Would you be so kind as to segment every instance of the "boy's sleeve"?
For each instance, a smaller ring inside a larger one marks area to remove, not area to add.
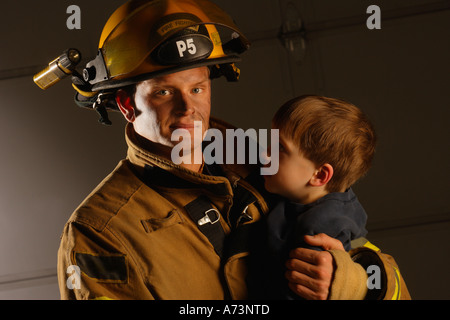
[[[333,207],[329,207],[323,208],[312,208],[298,216],[294,233],[293,247],[300,247],[322,251],[323,249],[319,247],[312,247],[305,242],[304,243],[303,235],[316,235],[322,233],[341,241],[344,247],[347,251],[351,249],[351,245],[352,235],[361,233],[360,227],[352,219],[341,214],[337,214]]]

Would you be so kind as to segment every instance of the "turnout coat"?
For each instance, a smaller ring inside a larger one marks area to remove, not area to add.
[[[247,258],[251,255],[251,245],[257,245],[260,234],[257,227],[259,221],[269,212],[270,196],[265,194],[258,170],[251,170],[241,165],[204,165],[201,172],[193,172],[153,153],[152,143],[137,135],[130,124],[126,126],[126,139],[128,146],[128,156],[118,164],[114,170],[83,202],[70,217],[64,228],[58,253],[58,280],[62,299],[214,299],[247,299],[246,279],[248,270]],[[367,297],[377,299],[406,298],[410,297],[393,259],[372,248],[362,247],[354,251],[353,258],[346,252],[331,252],[337,265],[329,299],[360,299]],[[367,290],[365,265],[378,264],[381,268],[383,288],[375,293]],[[224,130],[229,126],[218,120],[211,119],[211,126]],[[363,264],[353,263],[359,259]]]

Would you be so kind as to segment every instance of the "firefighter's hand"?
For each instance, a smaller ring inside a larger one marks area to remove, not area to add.
[[[289,282],[289,286],[292,291],[303,298],[313,300],[326,300],[328,296],[335,266],[332,256],[328,251],[317,251],[304,248],[298,248],[290,251],[290,258],[286,264],[287,268],[286,277]],[[325,234],[320,234],[313,236],[305,236],[304,241],[312,246],[317,246],[321,247],[325,250],[344,250],[342,243],[338,240],[330,237]]]

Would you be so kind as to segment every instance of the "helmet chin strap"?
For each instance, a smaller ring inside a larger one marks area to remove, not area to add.
[[[114,92],[91,92],[91,86],[83,79],[79,73],[74,72],[72,78],[72,86],[76,91],[75,98],[75,103],[79,106],[85,108],[92,109],[96,111],[100,117],[98,121],[104,125],[112,125],[108,115],[107,109],[111,109],[116,110],[117,108],[114,97],[115,96]]]
[[[112,125],[112,123],[109,119],[107,109],[107,105],[111,103],[111,101],[115,101],[114,97],[110,97],[115,95],[111,93],[101,93],[97,96],[97,100],[96,100],[93,105],[93,109],[98,113],[100,117],[98,121],[102,124],[105,125]]]

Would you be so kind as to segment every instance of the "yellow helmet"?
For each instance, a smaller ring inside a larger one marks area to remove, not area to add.
[[[118,8],[108,20],[101,35],[98,54],[96,58],[87,64],[83,72],[83,78],[91,87],[91,91],[96,92],[121,87],[160,75],[171,73],[200,66],[212,66],[212,77],[225,74],[229,80],[237,80],[239,74],[233,63],[241,59],[237,56],[249,48],[249,42],[226,13],[215,4],[207,0],[132,0]]]
[[[240,60],[239,55],[249,48],[249,42],[234,23],[231,17],[216,5],[208,0],[131,0],[120,7],[111,15],[101,34],[97,56],[84,67],[82,74],[74,70],[81,59],[81,53],[74,49],[67,51],[50,63],[48,67],[34,77],[36,84],[45,90],[68,75],[72,75],[72,85],[76,91],[75,102],[80,106],[95,109],[100,115],[100,123],[110,124],[106,109],[118,110],[114,97],[116,89],[154,77],[200,66],[209,66],[212,79],[224,75],[230,81],[237,81],[241,72],[233,63]],[[77,59],[70,59],[73,55]]]

